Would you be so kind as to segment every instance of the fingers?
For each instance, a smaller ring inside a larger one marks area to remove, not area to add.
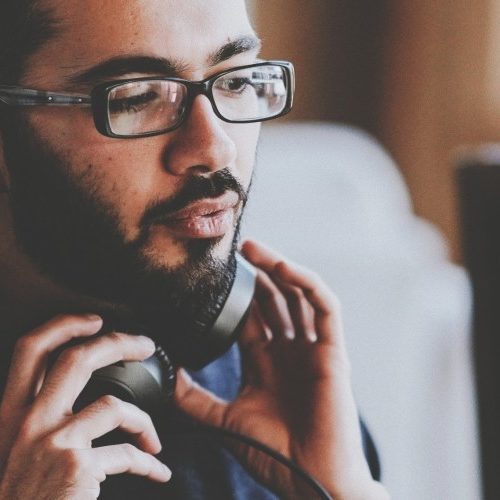
[[[269,343],[272,339],[272,333],[269,327],[265,323],[262,316],[258,302],[254,300],[251,307],[250,313],[238,342],[241,349],[241,357],[242,379],[244,385],[249,384],[256,386],[263,385],[272,375],[274,367],[272,358],[269,354],[268,349]]]
[[[74,338],[95,335],[102,328],[102,319],[94,315],[78,315],[72,316],[66,315],[58,316],[20,339],[17,343],[14,351],[2,405],[7,405],[10,411],[23,408],[32,402],[38,387],[45,373],[48,358],[49,354],[69,341]]]
[[[55,433],[54,439],[59,439],[62,445],[78,447],[90,447],[92,441],[118,428],[133,435],[139,447],[149,453],[156,454],[161,451],[161,443],[150,416],[136,406],[109,395],[97,400],[77,414],[64,427]]]
[[[151,356],[154,352],[155,346],[152,340],[146,337],[117,333],[113,332],[99,337],[74,347],[69,348],[63,351],[48,374],[38,396],[33,405],[33,411],[38,413],[43,418],[60,418],[61,414],[70,415],[75,401],[95,370],[111,365],[119,361],[141,361]]]
[[[273,274],[272,278],[263,271],[259,271],[258,276],[266,276],[261,281],[258,277],[256,288],[256,296],[260,314],[266,327],[267,338],[282,339],[303,339],[314,342],[318,339],[315,330],[314,311],[301,289],[288,284]],[[262,288],[267,289],[262,292]]]
[[[224,427],[224,423],[225,413],[227,409],[228,403],[195,383],[185,370],[181,369],[177,371],[177,384],[174,399],[175,403],[180,409],[193,418],[207,425],[215,427]]]
[[[338,301],[323,281],[315,274],[289,261],[277,253],[264,246],[253,241],[246,241],[242,248],[242,252],[248,260],[267,273],[286,296],[293,324],[298,331],[304,331],[306,337],[312,339],[316,334],[318,341],[327,343],[338,342],[342,347],[343,341],[342,325]]]
[[[256,297],[258,301],[262,315],[273,333],[273,336],[278,337],[292,339],[294,338],[294,328],[287,301],[277,286],[266,273],[261,270],[257,270],[256,293]]]
[[[314,309],[306,298],[303,292],[299,287],[292,286],[275,276],[275,280],[280,290],[286,298],[287,303],[295,330],[295,335],[310,342],[314,342],[318,340],[315,328],[314,313]]]
[[[274,260],[264,259],[257,251],[254,256],[250,251],[249,258],[257,265],[262,265],[265,270],[257,269],[256,295],[263,319],[270,329],[274,338],[292,339],[296,337],[314,342],[317,338],[315,331],[314,318],[314,312],[300,288],[292,286],[273,275]],[[249,245],[245,244],[247,251]]]
[[[146,477],[157,482],[165,482],[169,481],[171,477],[171,470],[161,462],[151,455],[140,450],[134,446],[129,444],[122,444],[100,447],[92,450],[92,458],[105,475],[111,475],[127,473]]]
[[[277,263],[274,273],[277,277],[287,283],[300,288],[303,292],[305,297],[312,306],[315,314],[315,329],[319,341],[330,343],[334,341],[343,343],[343,335],[340,308],[338,301],[321,279],[314,274],[296,265],[284,261]]]
[[[256,266],[262,269],[269,274],[273,272],[274,268],[278,262],[286,260],[285,257],[272,250],[261,243],[251,240],[246,240],[242,246],[241,251],[244,256]]]
[[[259,303],[254,299],[251,304],[249,316],[245,324],[245,326],[239,338],[239,343],[241,346],[250,347],[255,344],[261,342],[267,342],[272,340],[272,334],[269,327],[265,324]]]

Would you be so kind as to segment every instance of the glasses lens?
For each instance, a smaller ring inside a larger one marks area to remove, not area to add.
[[[283,112],[288,102],[288,81],[284,67],[272,65],[264,65],[243,69],[238,69],[222,76],[215,81],[213,87],[213,96],[218,110],[223,117],[232,121],[262,120],[276,116]]]
[[[108,118],[111,131],[117,135],[132,136],[163,131],[173,128],[179,123],[185,111],[187,92],[187,88],[182,84],[177,82],[157,80],[148,80],[125,83],[114,88],[108,94]]]

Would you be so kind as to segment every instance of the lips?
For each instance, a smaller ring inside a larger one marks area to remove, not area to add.
[[[158,221],[157,224],[159,224],[178,237],[185,238],[213,238],[222,236],[228,232],[233,228],[236,214],[236,209],[239,203],[239,197],[237,193],[231,192],[217,198],[211,199],[204,199],[190,204],[184,208]]]

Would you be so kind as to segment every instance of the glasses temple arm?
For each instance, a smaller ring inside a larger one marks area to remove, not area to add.
[[[11,87],[0,86],[0,101],[6,105],[19,106],[54,105],[59,106],[74,105],[91,106],[91,97],[89,96],[41,91]]]

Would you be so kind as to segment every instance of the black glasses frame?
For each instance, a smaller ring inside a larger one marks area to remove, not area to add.
[[[188,115],[195,98],[200,95],[204,95],[208,98],[217,117],[228,123],[251,123],[268,121],[286,115],[292,109],[295,89],[295,74],[293,64],[287,61],[271,60],[247,65],[234,67],[214,75],[202,81],[194,81],[173,77],[145,77],[119,80],[100,84],[93,89],[90,95],[81,95],[70,93],[59,93],[29,89],[12,86],[0,85],[0,104],[11,106],[79,106],[92,108],[95,127],[101,134],[113,138],[139,138],[155,136],[170,132],[180,127]],[[132,135],[125,135],[115,134],[111,129],[108,113],[108,107],[109,93],[115,88],[124,84],[142,81],[170,81],[182,84],[187,88],[187,99],[185,107],[177,123],[170,127],[161,130]],[[265,118],[246,120],[233,120],[225,118],[217,108],[212,92],[215,81],[226,74],[239,70],[263,66],[278,66],[283,68],[286,81],[287,97],[284,109],[276,114]]]

